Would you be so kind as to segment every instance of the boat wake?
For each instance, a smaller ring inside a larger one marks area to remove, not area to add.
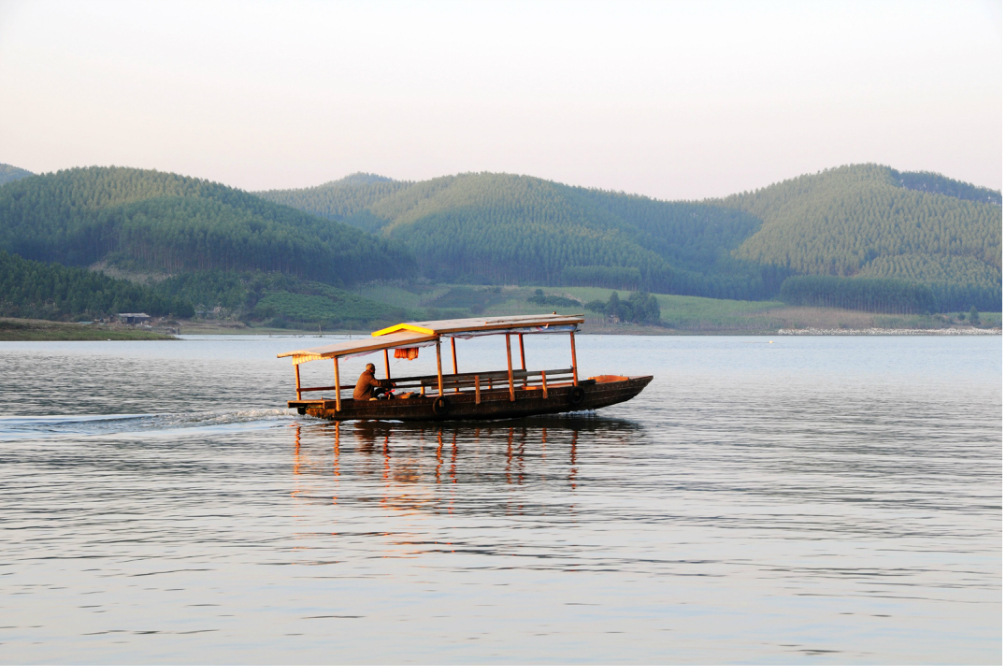
[[[206,430],[216,431],[261,429],[287,423],[297,418],[294,412],[284,409],[198,412],[151,414],[13,416],[0,418],[0,441],[89,436],[103,436],[136,433],[153,433],[177,431],[192,432]]]

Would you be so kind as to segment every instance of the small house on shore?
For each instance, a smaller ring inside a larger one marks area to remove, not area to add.
[[[132,325],[141,325],[148,324],[151,318],[150,316],[145,313],[118,313],[119,322]]]

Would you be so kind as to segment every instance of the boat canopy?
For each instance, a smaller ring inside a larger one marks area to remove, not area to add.
[[[362,338],[314,348],[280,353],[278,358],[291,357],[294,365],[316,360],[360,356],[387,349],[406,347],[421,347],[435,344],[441,337],[464,338],[503,334],[538,334],[576,331],[578,325],[584,322],[583,315],[542,314],[513,316],[458,319],[402,323],[373,332],[369,338]]]

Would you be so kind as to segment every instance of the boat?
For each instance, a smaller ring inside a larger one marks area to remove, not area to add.
[[[574,335],[584,320],[583,315],[560,315],[553,313],[540,315],[491,317],[402,323],[375,331],[370,336],[320,347],[280,353],[279,358],[291,357],[295,373],[296,399],[286,403],[300,414],[337,421],[360,420],[431,421],[501,419],[592,410],[624,402],[637,396],[652,380],[652,376],[628,376],[608,374],[579,379]],[[407,392],[406,398],[356,400],[342,395],[343,390],[354,390],[354,384],[341,383],[339,360],[373,354],[381,351],[384,357],[385,378],[394,382],[394,389]],[[482,336],[504,336],[507,356],[507,370],[459,373],[455,341]],[[545,334],[567,334],[570,341],[570,367],[535,370],[526,369],[525,338]],[[390,374],[390,349],[400,356],[414,358],[420,348],[435,346],[437,374],[427,376],[392,378]],[[333,360],[334,385],[306,387],[301,384],[300,366],[306,362]],[[451,348],[452,374],[443,373],[442,344],[447,339]],[[512,337],[518,340],[519,367],[513,367]],[[331,395],[308,399],[303,394],[328,391]]]

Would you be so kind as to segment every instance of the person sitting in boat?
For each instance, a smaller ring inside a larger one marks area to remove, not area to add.
[[[354,401],[367,401],[371,399],[386,399],[391,396],[385,390],[396,385],[391,380],[380,380],[375,377],[375,364],[369,363],[359,378],[355,387],[353,394]]]

